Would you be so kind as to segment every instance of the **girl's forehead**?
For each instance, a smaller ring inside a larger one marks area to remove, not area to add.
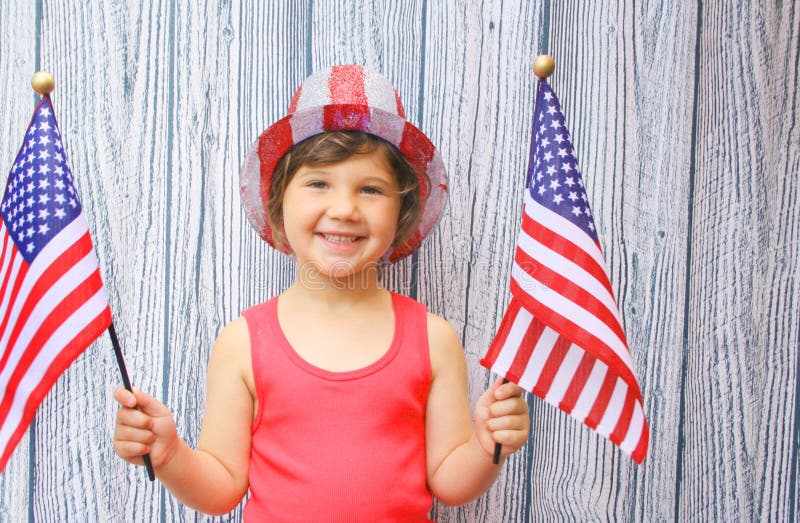
[[[383,151],[376,150],[366,153],[358,153],[340,161],[320,164],[302,164],[294,177],[297,178],[311,175],[340,176],[344,179],[351,178],[356,179],[373,178],[397,183],[397,176]]]

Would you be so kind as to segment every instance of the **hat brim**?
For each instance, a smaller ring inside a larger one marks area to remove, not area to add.
[[[245,159],[240,175],[240,189],[244,209],[250,223],[267,243],[281,251],[275,244],[267,216],[266,203],[269,199],[269,193],[273,172],[284,155],[295,145],[311,137],[325,132],[346,130],[361,131],[377,136],[396,146],[417,172],[420,179],[420,197],[422,208],[419,224],[416,230],[404,244],[394,246],[387,257],[394,262],[414,253],[440,218],[445,204],[448,184],[447,176],[441,156],[426,135],[416,127],[398,115],[363,105],[327,105],[300,110],[279,120],[264,131],[250,149]]]

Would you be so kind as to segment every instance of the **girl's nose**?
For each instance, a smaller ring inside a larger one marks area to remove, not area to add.
[[[329,217],[342,220],[353,219],[357,214],[357,203],[354,196],[348,193],[342,192],[335,192],[331,197],[328,207],[327,213]]]

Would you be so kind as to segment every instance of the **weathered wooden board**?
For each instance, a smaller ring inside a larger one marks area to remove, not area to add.
[[[800,152],[797,123],[798,53],[798,17],[796,3],[770,6],[704,4],[699,59],[695,174],[691,222],[689,338],[683,431],[685,447],[682,453],[678,516],[682,519],[699,512],[707,519],[766,520],[793,520],[796,516],[797,477],[798,307],[798,164]]]
[[[309,72],[335,63],[361,62],[381,71],[397,85],[411,120],[425,130],[440,149],[451,178],[449,205],[437,231],[418,254],[385,272],[386,285],[418,298],[454,324],[468,355],[473,402],[491,379],[479,365],[508,302],[508,274],[517,232],[535,88],[529,62],[538,52],[549,51],[559,62],[551,83],[561,99],[585,179],[643,391],[652,444],[645,465],[638,467],[609,443],[537,398],[532,398],[532,442],[512,458],[490,493],[462,508],[434,506],[439,521],[658,520],[794,520],[800,512],[800,378],[800,204],[800,132],[797,127],[800,40],[797,5],[664,5],[658,2],[587,2],[323,0],[268,2],[72,2],[5,2],[0,12],[0,151],[9,167],[34,104],[27,83],[36,65],[55,73],[57,85],[53,101],[97,247],[134,384],[166,401],[189,443],[196,442],[205,401],[205,365],[217,332],[243,309],[285,289],[293,279],[291,260],[268,248],[247,225],[238,199],[238,173],[242,157],[265,126],[283,116],[292,93]],[[108,339],[102,337],[67,372],[44,403],[36,423],[0,477],[0,520],[239,521],[241,509],[221,518],[200,517],[115,456],[110,442],[115,408],[110,393],[120,382]]]
[[[529,3],[492,2],[468,3],[456,6],[429,2],[426,28],[424,96],[420,124],[430,135],[441,151],[450,176],[448,208],[436,232],[421,250],[419,270],[420,298],[433,311],[448,319],[461,337],[469,364],[471,397],[474,403],[490,383],[489,373],[477,364],[488,348],[507,302],[508,277],[517,231],[534,98],[530,56],[536,53],[537,34],[542,21],[542,7]],[[457,509],[437,505],[433,518],[443,521],[520,521],[526,519],[530,503],[526,462],[530,449],[526,447],[509,461],[503,474],[489,493],[475,502]]]
[[[35,5],[29,1],[0,7],[0,96],[3,100],[0,116],[0,179],[4,182],[22,143],[35,101],[33,93],[30,89],[30,78],[37,66],[37,54],[36,37],[37,19]],[[30,446],[36,442],[30,438],[30,430],[20,441],[14,453],[0,476],[0,521],[7,521],[13,518],[27,518],[29,501],[32,494],[30,463],[36,456],[30,452]]]

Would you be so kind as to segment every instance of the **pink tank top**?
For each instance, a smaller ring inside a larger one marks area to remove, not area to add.
[[[253,422],[249,477],[251,496],[244,509],[245,521],[405,521],[427,521],[433,498],[426,485],[425,410],[431,376],[425,307],[410,298],[392,293],[395,321],[394,337],[389,349],[381,358],[367,367],[347,372],[332,372],[313,366],[299,356],[291,346],[279,326],[277,312],[277,298],[243,311],[250,334],[253,371],[259,407]]]

